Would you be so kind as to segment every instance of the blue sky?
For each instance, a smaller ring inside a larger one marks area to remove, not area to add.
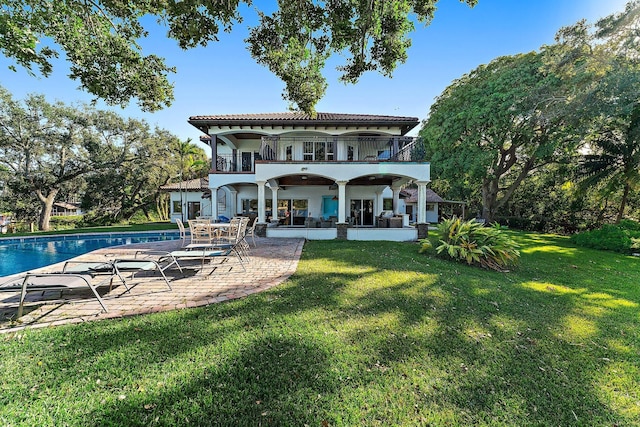
[[[344,61],[341,57],[332,58],[325,72],[329,85],[326,95],[317,106],[317,111],[330,112],[413,116],[424,120],[433,101],[455,78],[497,57],[537,50],[541,45],[553,43],[554,34],[562,26],[570,25],[583,18],[593,21],[624,9],[626,0],[480,0],[473,10],[457,0],[440,0],[434,21],[427,27],[417,25],[412,37],[413,44],[406,63],[399,66],[391,79],[375,73],[365,74],[355,86],[339,83],[335,67]],[[157,113],[142,113],[134,103],[124,109],[98,104],[98,108],[110,108],[125,116],[143,118],[153,125],[167,129],[183,139],[198,140],[200,133],[186,122],[193,115],[276,112],[287,111],[289,105],[281,97],[283,84],[265,68],[253,62],[244,44],[248,25],[256,22],[256,14],[251,8],[243,11],[245,21],[237,26],[231,34],[221,34],[220,41],[205,47],[182,52],[175,42],[164,37],[164,30],[153,31],[152,37],[144,41],[145,53],[155,53],[165,57],[170,65],[177,67],[177,73],[169,77],[175,85],[175,100],[171,106]],[[76,88],[78,84],[67,77],[68,69],[62,60],[54,64],[54,74],[48,79],[31,77],[20,68],[16,74],[6,68],[9,63],[5,58],[0,58],[0,84],[12,92],[15,98],[22,98],[29,93],[43,93],[49,101],[59,100],[67,103],[91,101],[92,97]],[[275,1],[254,0],[255,5],[270,9]]]

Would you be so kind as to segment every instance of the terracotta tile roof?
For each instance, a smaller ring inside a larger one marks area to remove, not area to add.
[[[179,183],[173,183],[164,185],[160,187],[161,190],[166,191],[180,191],[181,188],[183,192],[184,191],[209,191],[209,181],[208,176],[204,178],[200,178],[189,180],[183,181]]]
[[[191,116],[188,121],[193,125],[200,129],[202,125],[212,125],[216,126],[235,125],[259,125],[263,124],[274,125],[280,124],[291,125],[309,125],[313,124],[334,125],[343,125],[347,124],[356,125],[384,125],[401,126],[404,134],[419,124],[419,119],[414,117],[378,115],[335,113],[326,113],[318,112],[315,118],[304,112],[283,112],[281,113],[239,114],[219,115],[213,115]]]
[[[61,201],[63,202],[54,202],[54,206],[65,209],[70,210],[75,210],[80,208],[80,203],[72,203]]]
[[[412,188],[414,189],[405,189],[401,191],[401,195],[405,195],[405,203],[417,203],[418,199],[418,189]],[[446,201],[440,197],[440,196],[431,189],[427,188],[426,193],[427,191],[426,198],[427,203],[442,203]]]

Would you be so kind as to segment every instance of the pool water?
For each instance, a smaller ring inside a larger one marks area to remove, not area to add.
[[[167,232],[163,233],[125,234],[91,235],[82,235],[47,237],[32,239],[9,239],[5,241],[0,241],[0,277],[27,271],[64,261],[89,252],[106,247],[130,244],[179,239],[179,234],[175,232]]]

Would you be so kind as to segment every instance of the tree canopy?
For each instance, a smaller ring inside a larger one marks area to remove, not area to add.
[[[553,96],[559,85],[559,80],[541,71],[542,59],[540,54],[531,53],[498,58],[487,65],[481,66],[452,83],[438,98],[432,107],[430,115],[419,135],[427,142],[427,157],[432,161],[434,177],[477,183],[481,190],[483,217],[491,222],[496,214],[526,177],[535,169],[562,155],[567,148],[568,139],[559,134],[567,130],[563,125],[563,104]]]
[[[33,73],[37,70],[47,77],[52,71],[52,59],[64,52],[71,65],[70,77],[79,81],[82,88],[111,105],[127,105],[133,98],[144,111],[154,111],[170,105],[173,99],[173,87],[167,76],[177,70],[156,54],[145,54],[138,42],[149,34],[140,20],[145,16],[153,16],[168,29],[167,35],[185,49],[206,45],[216,40],[220,31],[230,31],[242,18],[239,11],[241,4],[251,5],[251,0],[156,0],[148,2],[124,2],[120,0],[6,0],[0,7],[0,52],[20,66]],[[313,114],[316,104],[326,91],[327,83],[322,73],[327,58],[334,54],[345,54],[348,62],[341,67],[344,82],[356,82],[364,72],[376,70],[390,76],[396,66],[406,60],[407,50],[411,44],[408,34],[414,27],[412,17],[427,25],[433,17],[437,0],[377,0],[365,1],[343,0],[278,0],[276,11],[269,15],[259,11],[260,24],[252,30],[246,42],[251,53],[258,63],[265,65],[285,82],[283,97],[302,110]],[[473,7],[478,0],[459,0]],[[256,7],[271,8],[261,1]]]
[[[640,93],[640,63],[638,30],[640,21],[640,0],[628,3],[624,12],[610,16],[591,25],[584,21],[559,30],[554,44],[542,47],[540,51],[500,58],[481,66],[453,82],[436,100],[420,134],[426,142],[427,158],[432,161],[432,169],[437,185],[479,198],[483,217],[491,222],[500,214],[522,212],[521,208],[509,203],[521,186],[535,174],[562,171],[564,180],[555,180],[544,177],[525,187],[547,191],[538,183],[553,182],[560,187],[554,194],[563,196],[568,188],[575,192],[582,187],[593,193],[597,187],[607,197],[620,197],[618,221],[639,178],[637,129]],[[531,198],[531,194],[517,194],[518,202]],[[583,186],[573,185],[572,181],[583,181]]]
[[[102,111],[84,106],[79,108],[59,103],[50,104],[42,95],[31,95],[22,101],[16,100],[4,89],[0,87],[0,180],[4,187],[0,193],[0,199],[10,199],[9,209],[22,220],[33,220],[37,215],[39,228],[47,231],[54,202],[65,201],[61,196],[83,199],[83,208],[91,212],[90,217],[112,222],[127,219],[140,210],[146,213],[157,209],[160,196],[159,187],[171,180],[183,179],[185,168],[187,177],[204,176],[210,167],[204,150],[188,142],[181,142],[177,137],[162,129],[152,129],[145,121],[123,118],[112,112]]]

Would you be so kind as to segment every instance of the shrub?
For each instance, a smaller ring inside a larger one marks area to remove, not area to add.
[[[447,256],[455,260],[499,271],[503,271],[511,265],[515,265],[519,259],[518,245],[497,225],[486,227],[482,224],[473,220],[469,221],[464,221],[458,218],[453,218],[442,222],[438,227],[441,237],[440,244],[436,249],[438,254]]]
[[[579,246],[622,253],[629,253],[635,249],[636,243],[640,237],[640,224],[636,222],[628,220],[624,220],[617,224],[605,224],[601,228],[575,234],[571,237],[571,241]]]
[[[68,216],[50,216],[50,227],[54,230],[65,230],[78,228],[82,224],[83,220],[83,215],[70,215]]]

